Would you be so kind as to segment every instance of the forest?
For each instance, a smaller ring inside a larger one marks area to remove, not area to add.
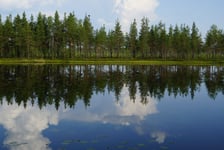
[[[136,28],[138,23],[134,19],[130,26],[129,32],[125,33],[123,32],[121,23],[117,19],[115,22],[114,29],[107,30],[104,24],[98,29],[94,29],[93,24],[92,26],[90,15],[86,15],[83,19],[78,19],[73,12],[59,16],[59,14],[56,10],[54,16],[47,16],[44,14],[40,13],[35,17],[32,15],[28,18],[25,12],[21,15],[17,15],[13,17],[9,15],[3,20],[0,14],[0,58],[29,58],[58,59],[93,58],[116,58],[151,59],[219,59],[224,57],[224,33],[223,29],[219,29],[216,25],[212,25],[203,38],[195,22],[193,22],[191,27],[185,24],[177,25],[167,27],[164,23],[160,22],[155,25],[150,25],[149,18],[143,17],[140,23],[140,29]]]

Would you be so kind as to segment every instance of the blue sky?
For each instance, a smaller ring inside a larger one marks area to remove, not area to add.
[[[179,24],[186,24],[191,26],[194,21],[204,36],[209,29],[212,24],[216,24],[219,28],[224,29],[224,15],[223,11],[224,1],[222,0],[0,0],[0,12],[4,19],[4,16],[9,14],[16,15],[17,13],[21,14],[24,10],[27,14],[31,13],[35,15],[40,11],[48,15],[53,15],[56,9],[59,11],[62,18],[65,11],[67,13],[75,11],[76,17],[82,19],[85,15],[89,14],[91,15],[91,19],[95,28],[99,28],[101,25],[105,24],[107,29],[113,28],[117,18],[121,23],[124,31],[128,31],[130,23],[136,18],[140,26],[141,17],[145,16],[149,18],[151,24],[155,24],[160,21],[164,22],[167,26],[171,25]]]

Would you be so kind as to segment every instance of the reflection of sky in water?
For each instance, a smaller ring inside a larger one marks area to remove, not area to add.
[[[5,148],[12,150],[28,150],[32,149],[37,150],[42,150],[55,149],[62,145],[64,140],[88,138],[87,135],[91,136],[87,141],[95,140],[96,137],[104,134],[111,135],[112,139],[101,141],[99,145],[104,144],[106,147],[108,143],[117,143],[121,140],[125,139],[129,140],[130,144],[142,144],[145,139],[145,144],[149,144],[144,148],[146,149],[156,145],[169,145],[169,149],[209,149],[218,149],[223,148],[224,127],[223,112],[224,108],[223,94],[219,92],[215,99],[209,99],[205,83],[202,83],[200,88],[195,93],[193,100],[190,95],[182,96],[183,95],[168,94],[167,90],[163,96],[159,101],[148,96],[147,99],[147,104],[142,104],[139,91],[137,91],[135,103],[130,99],[128,87],[123,86],[118,102],[112,93],[94,94],[90,102],[90,106],[85,107],[84,102],[80,100],[76,104],[74,109],[64,109],[64,105],[61,101],[59,111],[55,110],[54,105],[44,107],[40,110],[37,104],[33,106],[28,103],[26,108],[15,103],[10,105],[5,102],[0,106],[0,124],[5,130],[5,140],[0,140],[5,147],[0,147],[0,149]],[[4,135],[1,129],[0,134]],[[160,149],[159,146],[154,149]],[[168,147],[161,147],[166,149]]]
[[[156,107],[157,103],[156,100],[152,99],[153,98],[148,97],[148,103],[145,105],[141,103],[139,93],[136,94],[136,100],[135,102],[131,101],[129,95],[128,90],[125,86],[121,93],[119,102],[118,100],[117,102],[111,95],[111,97],[107,96],[97,96],[92,99],[95,99],[93,103],[91,103],[87,110],[84,107],[82,103],[77,103],[76,107],[74,111],[69,111],[62,114],[61,119],[69,119],[78,121],[95,122],[110,123],[115,124],[128,125],[133,123],[137,123],[144,119],[145,116],[157,113],[158,111]]]
[[[28,150],[32,149],[37,150],[44,150],[51,149],[47,146],[50,144],[50,140],[42,135],[42,133],[45,129],[49,128],[49,125],[57,125],[61,121],[66,120],[83,122],[94,123],[96,122],[104,124],[122,125],[127,126],[131,125],[136,126],[135,129],[138,134],[140,134],[144,132],[141,127],[141,123],[145,118],[146,116],[158,113],[157,106],[157,102],[152,98],[148,97],[148,103],[143,105],[140,101],[140,95],[141,94],[137,93],[135,102],[131,101],[129,97],[128,89],[124,85],[124,87],[120,96],[120,100],[116,101],[114,97],[109,95],[104,96],[100,95],[95,95],[91,101],[90,107],[85,107],[82,101],[79,101],[76,105],[75,109],[67,109],[65,110],[61,108],[58,112],[55,110],[54,106],[49,106],[45,107],[40,110],[37,105],[32,106],[29,103],[26,108],[19,106],[15,103],[11,105],[4,103],[0,106],[0,115],[1,113],[0,123],[7,131],[7,135],[3,143],[4,145],[8,147],[12,150]],[[155,139],[158,143],[164,142],[166,135],[164,132],[159,131],[151,133],[151,137]]]
[[[157,132],[153,132],[151,135],[151,137],[155,139],[155,141],[159,143],[160,144],[164,142],[166,137],[166,133],[165,132],[161,132],[159,131]]]
[[[0,119],[0,123],[7,131],[7,136],[3,143],[5,146],[10,147],[11,150],[45,150],[50,149],[46,146],[51,142],[47,138],[42,136],[42,131],[46,129],[51,125],[57,125],[58,123],[58,112],[54,109],[49,108],[51,107],[46,107],[41,110],[36,106],[32,107],[30,103],[24,110],[24,106],[19,106],[15,103],[11,105],[5,103],[0,106],[0,112],[1,116]]]
[[[166,94],[160,103],[159,101],[147,96],[148,104],[141,104],[140,92],[137,92],[135,102],[129,99],[129,95],[128,88],[124,85],[118,102],[113,95],[113,93],[109,94],[106,93],[93,96],[90,102],[91,103],[89,107],[85,107],[83,101],[78,101],[76,104],[74,109],[64,109],[63,104],[60,104],[61,108],[57,111],[53,105],[44,107],[40,110],[37,104],[33,106],[28,103],[26,108],[24,109],[23,105],[19,106],[15,103],[9,106],[5,101],[0,107],[0,125],[2,125],[6,131],[5,138],[3,142],[4,148],[7,148],[11,150],[40,150],[47,150],[58,146],[56,142],[60,142],[69,138],[64,132],[68,133],[73,132],[73,134],[70,134],[70,138],[83,136],[83,131],[77,131],[80,130],[86,130],[84,136],[88,132],[99,134],[105,134],[98,132],[102,130],[105,132],[108,128],[110,133],[115,131],[120,138],[136,138],[129,141],[136,142],[140,142],[146,138],[148,142],[148,147],[150,147],[154,144],[163,145],[171,142],[170,149],[179,149],[184,145],[188,150],[196,146],[199,150],[211,145],[216,148],[223,147],[223,142],[219,140],[223,138],[223,129],[224,121],[219,118],[223,118],[223,95],[219,95],[215,101],[212,100],[207,97],[206,88],[200,88],[200,90],[195,96],[194,100],[191,100],[190,97],[186,97],[178,96],[174,98]],[[65,128],[68,122],[70,127]],[[116,127],[122,130],[116,131]],[[155,142],[149,144],[149,140]],[[200,144],[202,142],[206,144],[204,146]],[[64,138],[61,138],[62,134]]]

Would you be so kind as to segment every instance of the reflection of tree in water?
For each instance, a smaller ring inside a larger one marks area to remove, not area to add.
[[[206,67],[204,73],[204,78],[208,93],[208,94],[211,98],[215,99],[215,98],[220,91],[223,95],[224,93],[224,68],[222,67],[218,67],[208,66],[210,67]]]
[[[36,101],[40,108],[49,104],[54,104],[58,110],[61,101],[64,101],[64,107],[75,107],[76,102],[82,99],[86,106],[90,106],[90,100],[94,93],[100,93],[104,94],[107,90],[108,93],[114,93],[117,100],[119,100],[120,94],[124,86],[128,87],[130,99],[134,102],[136,97],[136,93],[139,89],[142,104],[147,104],[147,95],[158,99],[162,98],[166,91],[169,95],[178,96],[176,95],[186,96],[191,95],[192,99],[194,98],[194,94],[200,87],[202,82],[205,82],[209,95],[214,99],[219,92],[224,93],[224,72],[223,67],[209,67],[187,66],[121,66],[115,65],[103,66],[99,65],[97,66],[85,65],[81,66],[69,65],[30,65],[6,66],[2,65],[0,68],[0,96],[1,102],[4,96],[9,104],[13,104],[13,99],[19,105],[23,104],[26,108],[27,101],[31,101],[33,105]]]

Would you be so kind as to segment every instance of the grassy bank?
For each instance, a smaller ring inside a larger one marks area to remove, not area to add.
[[[26,59],[0,59],[0,64],[4,65],[20,64],[76,64],[83,65],[88,64],[103,65],[101,64],[107,65],[111,64],[120,65],[224,65],[224,60],[148,60],[128,59],[78,59],[74,60],[68,59]]]

